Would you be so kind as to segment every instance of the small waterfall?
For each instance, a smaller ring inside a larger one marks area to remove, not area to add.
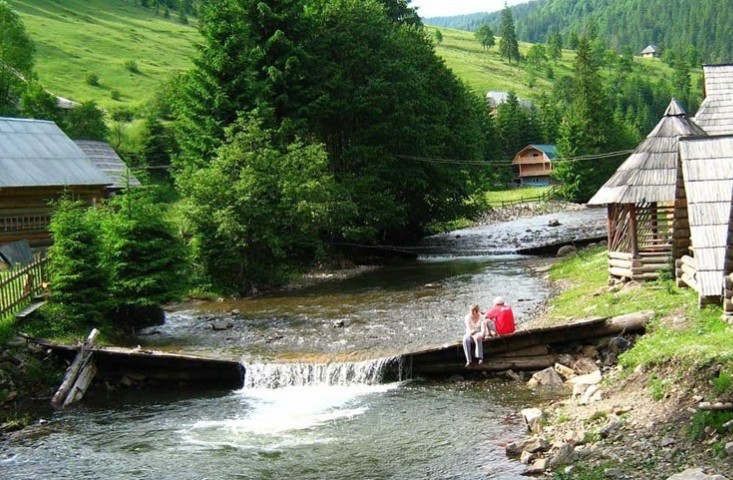
[[[281,388],[295,386],[325,385],[330,386],[370,385],[403,380],[403,357],[388,357],[374,360],[355,362],[332,363],[318,364],[313,363],[269,364],[244,364],[245,372],[244,388]]]

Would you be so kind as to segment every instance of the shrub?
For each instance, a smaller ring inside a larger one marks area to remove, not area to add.
[[[118,101],[121,99],[121,94],[119,90],[113,89],[112,91],[111,89],[110,95],[113,100]]]
[[[130,72],[135,74],[140,73],[140,71],[137,62],[134,60],[126,60],[124,64],[124,68]]]
[[[85,78],[85,82],[89,85],[94,86],[99,86],[100,84],[100,80],[98,75],[92,72],[88,73]]]
[[[718,395],[724,394],[730,390],[733,383],[733,378],[729,372],[721,372],[718,377],[713,379],[713,385],[715,390]]]
[[[703,439],[705,435],[705,431],[707,427],[711,427],[716,433],[725,433],[726,429],[722,426],[733,419],[733,412],[725,411],[701,411],[696,412],[694,415],[688,432],[690,437],[697,440]]]

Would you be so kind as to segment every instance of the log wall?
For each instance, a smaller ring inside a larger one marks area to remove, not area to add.
[[[104,197],[106,192],[104,186],[70,186],[65,188],[61,187],[7,188],[0,189],[0,244],[9,243],[24,239],[28,241],[32,247],[43,247],[52,244],[48,227],[50,223],[52,209],[51,202],[66,194],[75,199],[79,199],[90,205],[96,203]]]

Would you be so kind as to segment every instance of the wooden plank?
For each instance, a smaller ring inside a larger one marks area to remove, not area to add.
[[[58,408],[65,406],[68,397],[76,383],[83,368],[88,365],[87,358],[91,355],[90,350],[100,333],[97,329],[93,329],[85,342],[80,348],[74,360],[66,372],[63,382],[53,396],[51,401],[52,405]]]
[[[43,306],[48,302],[44,300],[44,301],[35,302],[31,304],[31,305],[20,312],[19,312],[14,316],[19,320],[23,320],[25,319]]]
[[[608,253],[608,257],[612,259],[623,260],[631,260],[633,257],[632,253],[613,251],[609,251]]]
[[[630,269],[624,268],[612,267],[608,269],[610,275],[621,278],[632,278],[633,274],[632,270]]]

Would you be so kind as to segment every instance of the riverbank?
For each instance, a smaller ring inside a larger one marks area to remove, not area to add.
[[[583,249],[576,257],[557,261],[544,273],[545,267],[530,264],[531,269],[547,276],[557,291],[544,310],[524,326],[531,327],[552,325],[591,315],[610,315],[653,308],[657,313],[648,333],[621,357],[617,367],[605,371],[600,395],[588,403],[569,394],[566,399],[542,405],[544,426],[539,436],[552,445],[573,444],[573,452],[568,462],[546,476],[560,480],[641,479],[664,480],[689,468],[704,467],[708,473],[727,474],[733,470],[733,413],[729,411],[710,411],[699,408],[706,403],[731,402],[733,397],[731,328],[722,321],[720,308],[697,309],[693,292],[677,289],[671,280],[642,284],[632,283],[608,286],[607,282],[605,248]]]

